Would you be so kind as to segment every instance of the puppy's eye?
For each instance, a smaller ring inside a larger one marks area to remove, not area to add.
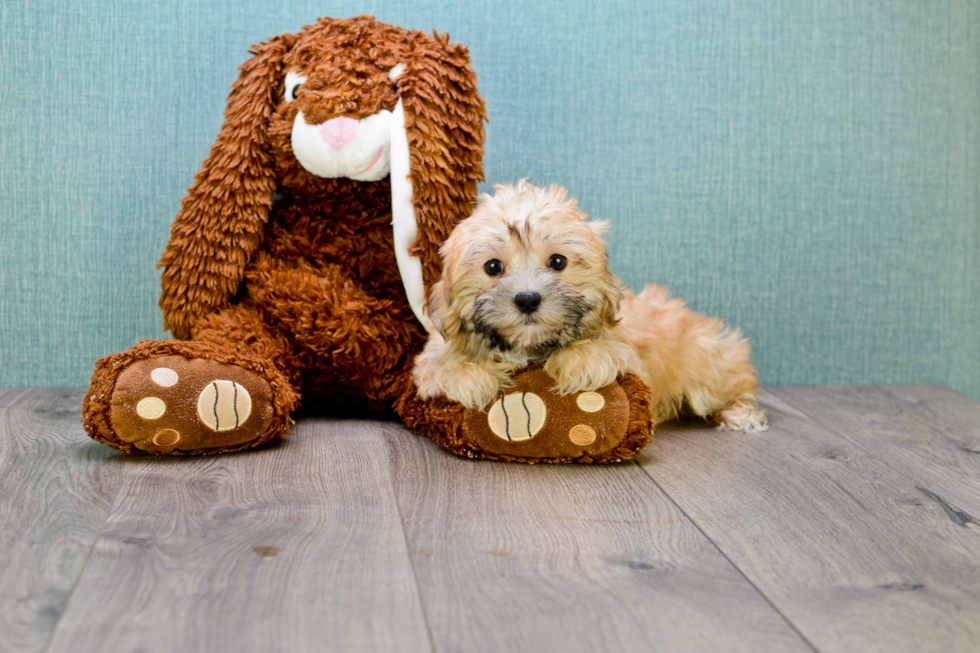
[[[504,266],[502,262],[496,259],[493,259],[484,264],[484,268],[485,272],[490,276],[497,276],[501,274],[504,270]]]
[[[400,87],[397,81],[396,81],[393,86],[393,89],[395,93],[399,93],[400,91]]]
[[[549,268],[555,271],[560,271],[564,269],[567,265],[567,260],[565,256],[558,254],[553,254],[549,259],[547,264]]]
[[[302,85],[307,81],[307,77],[293,72],[287,72],[285,80],[285,101],[290,102],[296,98],[296,94]]]

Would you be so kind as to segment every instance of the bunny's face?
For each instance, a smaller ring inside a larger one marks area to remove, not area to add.
[[[271,127],[281,168],[291,168],[291,157],[308,173],[319,178],[347,178],[359,181],[378,181],[388,176],[391,169],[392,130],[398,130],[395,139],[404,132],[404,110],[401,104],[399,79],[404,72],[407,53],[402,45],[403,35],[393,33],[379,43],[375,35],[331,25],[305,34],[285,56],[281,95]],[[357,47],[369,38],[371,47]]]
[[[328,95],[326,102],[317,102],[317,97],[307,102],[308,112],[298,108],[291,129],[291,146],[296,159],[305,170],[314,175],[327,178],[345,177],[359,181],[377,181],[388,176],[390,169],[390,155],[392,110],[384,109],[362,118],[339,115],[318,119],[337,113],[327,108],[333,98]],[[314,95],[314,90],[302,90],[310,84],[307,76],[291,71],[285,78],[285,102],[297,102],[295,94]],[[394,79],[400,71],[397,66],[388,73]]]

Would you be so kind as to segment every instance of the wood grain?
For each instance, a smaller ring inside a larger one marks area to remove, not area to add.
[[[806,643],[633,462],[615,466],[533,466],[471,461],[452,456],[394,424],[388,428],[395,473],[395,487],[435,649],[439,651],[735,651],[810,651]]]
[[[663,428],[639,460],[642,467],[819,651],[943,652],[974,651],[980,632],[980,574],[977,553],[980,548],[980,529],[956,524],[917,489],[914,482],[871,453],[815,422],[772,391],[763,391],[760,397],[772,420],[769,431],[759,434],[733,434],[691,424]]]
[[[111,449],[88,439],[82,428],[79,411],[83,390],[11,390],[0,396],[8,407],[0,408],[0,552],[0,651],[43,652],[81,573],[118,490],[123,471]]]
[[[40,394],[35,390],[24,388],[0,388],[0,409],[17,405],[21,400],[25,399],[29,396],[35,397],[50,397],[50,394]],[[51,399],[45,399],[47,402]]]
[[[938,386],[845,388],[776,388],[761,392],[773,426],[763,434],[732,434],[691,423],[662,427],[638,465],[553,467],[476,462],[453,457],[395,423],[304,418],[284,444],[239,454],[194,459],[126,458],[87,439],[80,424],[81,389],[0,390],[0,651],[206,650],[211,651],[598,651],[657,650],[971,652],[980,636],[980,431],[980,403]]]
[[[318,651],[431,651],[394,496],[385,442],[376,423],[305,418],[283,444],[243,453],[192,459],[143,458],[126,460],[128,477],[54,637],[50,651]]]
[[[823,388],[796,387],[772,388],[771,392],[797,407],[809,417],[855,445],[859,446],[911,480],[919,490],[922,501],[934,503],[934,509],[947,514],[955,523],[980,525],[980,446],[980,403],[941,386],[880,386],[838,387]]]

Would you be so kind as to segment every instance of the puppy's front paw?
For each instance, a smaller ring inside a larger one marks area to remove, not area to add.
[[[635,355],[629,345],[612,339],[578,341],[560,349],[553,354],[545,364],[544,369],[557,382],[555,389],[559,394],[564,395],[587,391],[593,391],[612,383],[621,375],[627,371],[631,357]]]
[[[479,366],[474,365],[447,370],[447,375],[443,381],[446,396],[467,408],[476,409],[483,409],[496,398],[504,384],[500,378],[491,371]]]
[[[461,364],[447,366],[432,370],[433,374],[426,376],[415,374],[419,395],[428,398],[443,396],[470,409],[482,409],[495,399],[506,381],[506,376],[503,377],[494,370],[475,364]]]

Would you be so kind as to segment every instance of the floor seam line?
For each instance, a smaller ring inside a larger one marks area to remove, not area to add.
[[[668,499],[692,524],[706,539],[712,546],[766,602],[800,638],[808,647],[816,653],[822,653],[788,617],[783,611],[779,609],[766,593],[761,590],[758,586],[722,549],[717,542],[706,533],[687,511],[682,508],[674,498],[650,473],[644,466],[634,459],[633,461],[642,471],[660,490]]]
[[[60,629],[63,617],[68,613],[71,602],[94,553],[96,547],[102,536],[111,517],[115,512],[120,501],[120,497],[124,495],[123,491],[125,483],[128,479],[128,471],[127,478],[121,481],[116,496],[96,534],[77,577],[72,585],[62,611],[43,648],[44,653],[48,653],[54,641],[55,636]],[[103,458],[103,462],[107,459]]]
[[[393,497],[399,518],[399,522],[401,526],[406,555],[411,569],[422,614],[427,636],[432,653],[436,653],[435,641],[433,637],[424,599],[422,595],[421,586],[412,553],[407,534],[407,530],[401,504],[398,499],[393,480],[391,484]],[[395,455],[395,449],[391,442],[391,438],[387,436],[392,432],[388,427],[383,430],[386,434],[385,443],[388,448],[389,460],[393,459]]]

